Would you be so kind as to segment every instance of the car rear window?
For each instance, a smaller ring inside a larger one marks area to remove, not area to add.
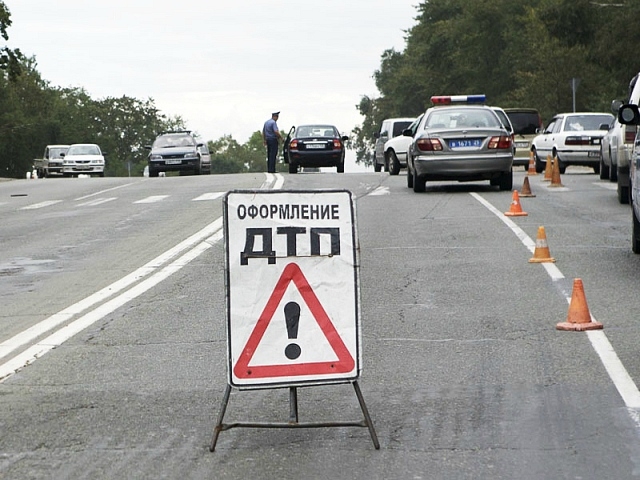
[[[613,119],[613,115],[572,115],[567,117],[564,126],[564,131],[574,131],[595,130],[599,130],[601,124],[610,124]]]
[[[393,128],[392,137],[395,137],[403,134],[401,133],[410,126],[412,122],[410,121],[397,121],[399,122],[395,122]]]
[[[531,135],[536,134],[536,130],[541,127],[540,117],[538,111],[505,111],[510,120],[515,134],[526,135]]]

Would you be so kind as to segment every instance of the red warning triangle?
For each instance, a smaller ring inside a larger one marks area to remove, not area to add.
[[[298,265],[290,262],[284,269],[237,362],[233,369],[235,376],[241,379],[294,376],[336,374],[347,373],[353,370],[355,364],[354,360]],[[337,357],[337,361],[316,362],[289,364],[248,366],[288,287],[292,281],[295,285]]]

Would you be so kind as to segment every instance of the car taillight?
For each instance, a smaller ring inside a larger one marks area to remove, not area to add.
[[[631,125],[625,125],[625,136],[624,143],[629,144],[633,144],[635,140],[636,134],[636,127]]]
[[[297,149],[298,147],[298,141],[296,138],[289,143],[289,149]]]
[[[437,139],[425,138],[421,138],[416,141],[417,148],[421,151],[442,151],[443,149],[441,142]]]
[[[572,136],[565,138],[565,145],[575,145],[573,146],[582,145],[589,145],[590,143],[590,138],[588,137]]]
[[[342,149],[342,144],[340,140],[338,139],[333,139],[333,148],[334,150],[338,150]]]
[[[510,136],[501,135],[503,136],[495,136],[490,138],[488,145],[488,149],[512,149],[512,140]]]

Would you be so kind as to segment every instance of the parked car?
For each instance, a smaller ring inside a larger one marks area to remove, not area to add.
[[[407,186],[417,192],[424,192],[428,180],[454,180],[462,182],[468,181],[489,180],[491,185],[497,186],[502,190],[511,190],[513,182],[512,170],[513,156],[513,148],[511,136],[493,109],[482,104],[485,100],[485,95],[459,96],[435,96],[431,98],[433,106],[427,110],[418,125],[408,152],[408,161]],[[410,135],[409,130],[403,135]]]
[[[384,145],[384,161],[385,169],[392,175],[398,175],[401,168],[406,168],[407,164],[407,154],[408,148],[411,143],[413,134],[422,116],[421,114],[417,119],[412,122],[405,130],[412,130],[412,136],[410,137],[402,134],[387,141]]]
[[[106,152],[102,152],[100,148],[97,144],[71,144],[65,154],[60,152],[60,156],[63,158],[62,173],[65,176],[72,176],[80,174],[96,175],[102,177],[104,176],[105,162],[105,158]]]
[[[514,135],[514,130],[511,122],[506,113],[502,108],[498,107],[491,107],[498,116],[505,129],[510,133],[513,143]],[[515,158],[516,148],[514,142],[513,145],[514,158]]]
[[[384,168],[385,171],[389,171],[389,165],[388,160],[385,155],[385,143],[391,139],[402,135],[403,131],[411,125],[415,118],[410,118],[404,117],[402,118],[389,118],[384,120],[379,131],[374,133],[375,142],[374,171],[379,172]]]
[[[622,125],[617,120],[615,130],[609,132],[611,149],[609,155],[605,156],[610,150],[603,150],[603,161],[610,169],[603,175],[601,171],[601,178],[606,179],[607,172],[611,181],[617,182],[617,191],[618,201],[622,204],[630,203],[631,197],[630,160],[633,155],[633,146],[636,135],[637,126],[633,125]],[[612,112],[617,116],[618,110],[623,103],[633,104],[636,105],[640,104],[640,82],[637,81],[640,75],[638,72],[630,81],[628,91],[628,97],[625,103],[614,99],[612,103]]]
[[[514,133],[515,154],[514,161],[514,166],[523,166],[527,171],[531,150],[531,142],[536,135],[543,130],[543,125],[542,118],[537,109],[531,108],[505,108],[504,111],[509,118],[513,127]]]
[[[288,163],[289,173],[294,174],[298,172],[299,167],[336,167],[338,173],[344,173],[345,146],[344,142],[348,140],[349,136],[342,136],[335,126],[328,124],[310,124],[293,127],[285,139],[283,148],[284,162]]]
[[[543,132],[535,137],[532,142],[532,148],[538,173],[542,172],[546,165],[546,158],[549,154],[553,158],[558,157],[559,173],[564,173],[568,165],[579,165],[592,167],[595,173],[599,173],[600,167],[600,148],[602,140],[614,118],[610,113],[583,112],[581,113],[565,113],[554,116]]]
[[[59,144],[61,145],[46,145],[42,158],[34,159],[34,169],[36,170],[38,178],[45,178],[53,174],[61,175],[63,168],[63,154],[66,154],[69,148],[69,145]]]
[[[152,145],[145,146],[150,152],[148,157],[149,177],[158,177],[160,172],[176,171],[181,174],[190,173],[197,175],[211,173],[211,157],[206,143],[199,142],[190,131],[173,131],[171,132],[164,132],[157,136]]]
[[[636,135],[632,152],[629,164],[630,168],[630,201],[632,208],[632,251],[637,254],[640,254],[640,159],[640,131]],[[640,122],[640,113],[638,105],[634,104],[624,104],[619,110],[617,118],[621,124],[636,127]]]

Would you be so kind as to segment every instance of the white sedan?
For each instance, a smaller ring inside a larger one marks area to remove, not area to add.
[[[600,149],[602,140],[614,118],[612,114],[588,112],[586,113],[566,113],[555,115],[542,133],[534,138],[532,142],[532,150],[534,154],[537,172],[541,173],[545,169],[547,155],[559,159],[559,172],[563,173],[568,165],[579,165],[592,167],[597,174],[600,170]]]

